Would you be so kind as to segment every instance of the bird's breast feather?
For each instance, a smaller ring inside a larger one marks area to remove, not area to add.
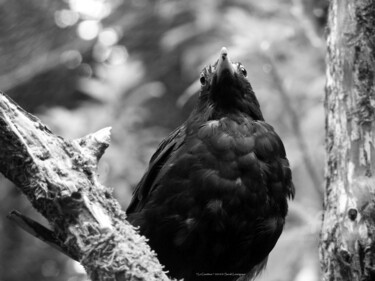
[[[271,126],[263,121],[256,121],[247,119],[235,120],[226,117],[219,120],[212,120],[205,123],[198,128],[195,139],[194,137],[187,143],[189,153],[193,156],[193,160],[199,164],[193,167],[197,167],[197,171],[192,171],[195,175],[195,181],[201,181],[203,187],[214,187],[241,190],[249,189],[251,191],[257,191],[253,189],[264,189],[264,193],[270,184],[277,187],[285,182],[284,178],[283,169],[289,169],[288,163],[285,157],[285,151],[282,142]]]

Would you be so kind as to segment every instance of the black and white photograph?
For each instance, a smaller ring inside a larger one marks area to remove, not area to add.
[[[375,121],[375,1],[367,0],[0,0],[0,281],[342,281],[375,281]]]

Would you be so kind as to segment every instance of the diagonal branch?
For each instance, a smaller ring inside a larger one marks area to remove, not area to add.
[[[308,173],[312,181],[314,187],[317,194],[323,203],[323,197],[322,182],[313,162],[312,162],[309,149],[305,139],[303,135],[299,119],[297,114],[295,110],[292,105],[292,102],[286,90],[283,82],[277,69],[276,62],[275,64],[274,60],[271,55],[265,52],[261,52],[263,56],[271,66],[271,75],[276,88],[282,97],[281,99],[285,108],[291,119],[293,132],[297,139],[297,143],[302,154],[303,160]]]
[[[96,172],[98,162],[109,144],[111,129],[107,128],[78,140],[69,141],[55,135],[35,117],[27,113],[4,94],[0,93],[0,172],[16,184],[27,197],[35,208],[44,215],[51,225],[53,231],[47,232],[48,236],[58,240],[58,244],[63,245],[65,250],[72,256],[77,257],[86,269],[92,280],[169,280],[165,274],[153,251],[147,245],[144,237],[138,235],[133,227],[126,221],[125,216],[118,203],[112,196],[111,190],[99,183]],[[37,226],[25,217],[17,216],[18,222],[22,223],[31,231],[48,230],[45,228]]]

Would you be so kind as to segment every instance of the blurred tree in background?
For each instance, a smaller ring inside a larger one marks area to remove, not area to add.
[[[325,79],[324,47],[323,32],[325,26],[328,0],[262,0],[192,0],[188,1],[166,0],[2,0],[0,6],[0,89],[8,94],[27,110],[34,113],[56,133],[68,138],[77,138],[106,126],[113,126],[112,144],[101,162],[100,173],[102,182],[114,188],[116,196],[126,209],[133,189],[142,175],[149,159],[160,140],[187,117],[193,106],[199,86],[197,80],[204,65],[214,62],[221,47],[226,46],[232,59],[240,61],[247,67],[249,78],[261,104],[265,118],[280,134],[285,144],[292,167],[298,197],[291,205],[286,229],[270,257],[268,269],[258,280],[281,281],[320,281],[317,246],[322,204],[324,117],[322,103]],[[0,177],[0,281],[31,280],[86,280],[85,274],[76,263],[15,227],[4,216],[14,208],[43,220],[8,181]]]

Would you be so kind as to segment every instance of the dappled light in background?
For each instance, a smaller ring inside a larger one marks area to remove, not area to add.
[[[79,19],[79,15],[77,12],[67,9],[63,9],[55,12],[55,22],[57,26],[61,28],[65,28],[73,25],[77,23]]]
[[[244,63],[250,81],[260,102],[265,118],[282,137],[292,167],[297,196],[291,206],[285,230],[269,259],[268,267],[258,280],[279,281],[320,281],[317,244],[321,217],[324,157],[324,116],[322,103],[325,79],[324,72],[324,58],[325,44],[323,36],[327,6],[327,0],[284,0],[280,1],[232,0],[194,0],[188,1],[152,0],[47,0],[6,0],[1,3],[0,46],[0,89],[8,94],[29,111],[34,113],[57,134],[69,138],[78,138],[107,126],[112,126],[112,142],[99,166],[100,181],[111,187],[125,209],[128,204],[134,187],[144,172],[151,155],[162,138],[187,118],[194,104],[199,86],[199,73],[204,66],[215,61],[221,47],[227,46],[231,59]],[[6,214],[14,208],[45,223],[29,204],[7,180],[0,178],[0,280],[85,280],[85,275],[77,264],[22,231],[5,219]]]
[[[92,20],[87,20],[80,22],[77,29],[77,34],[78,32],[79,37],[85,40],[92,40],[96,38],[99,34],[101,27],[100,23],[98,21]]]
[[[100,20],[110,15],[111,12],[113,7],[116,6],[116,3],[120,3],[121,1],[96,0],[68,0],[69,6],[71,10],[79,14],[81,18],[86,19],[91,19]]]

